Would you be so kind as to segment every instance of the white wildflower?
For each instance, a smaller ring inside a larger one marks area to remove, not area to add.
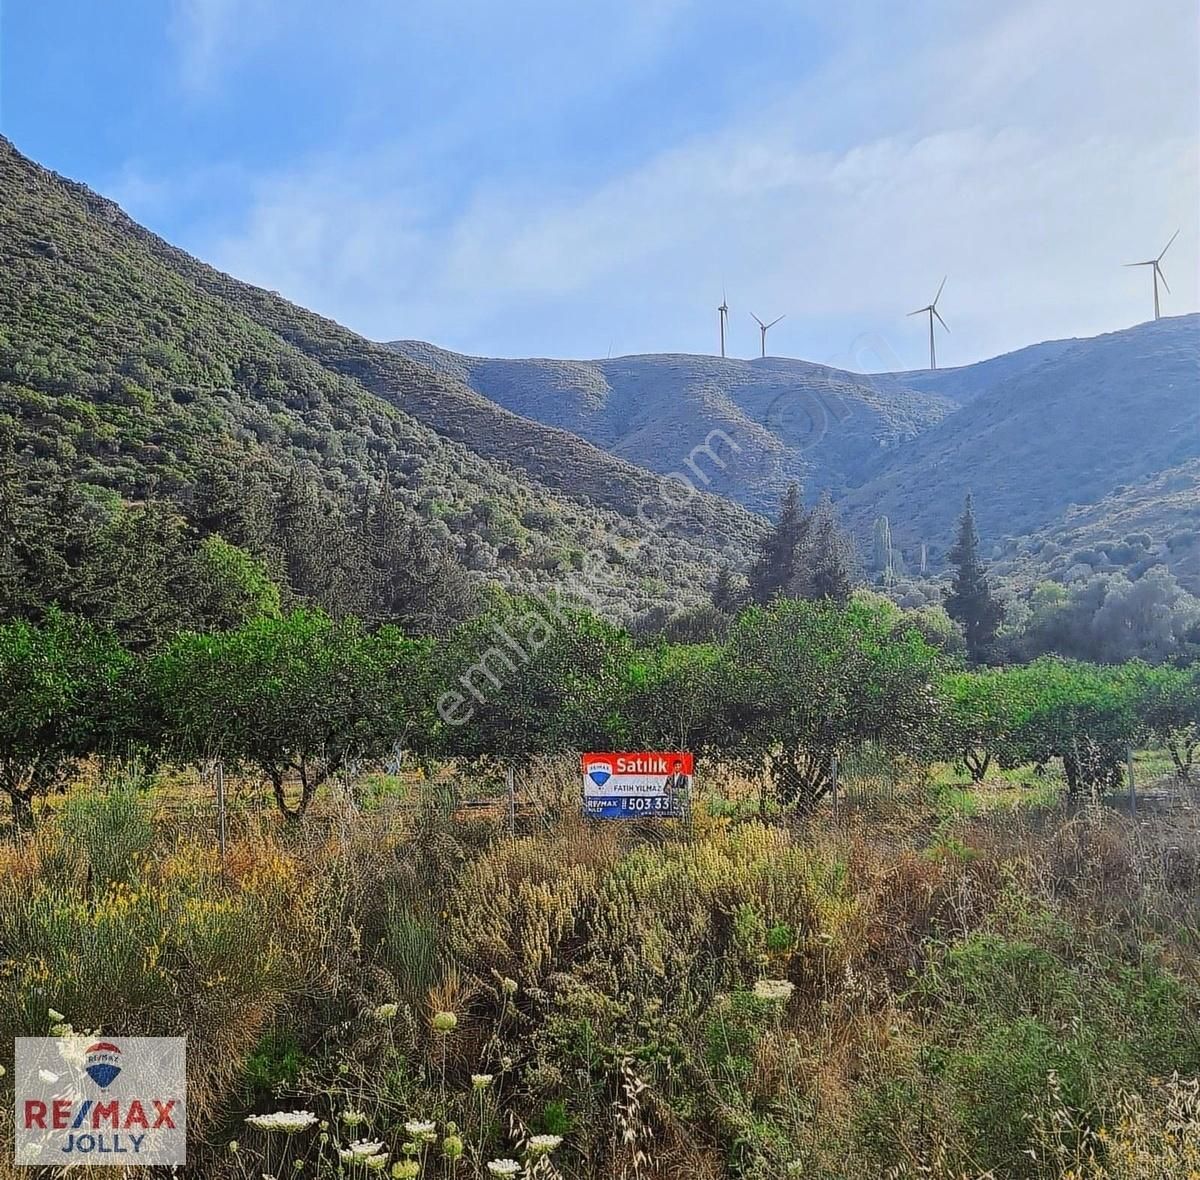
[[[281,1132],[287,1134],[295,1134],[308,1128],[318,1120],[312,1112],[300,1110],[289,1112],[278,1112],[247,1116],[245,1123],[265,1132]]]
[[[366,1163],[376,1158],[386,1161],[386,1154],[381,1155],[384,1145],[382,1141],[375,1141],[360,1140],[352,1142],[346,1149],[339,1149],[339,1157],[342,1163],[353,1164]]]
[[[494,1075],[480,1073],[471,1075],[472,1086],[477,1090],[482,1090],[487,1088],[492,1083]]]
[[[539,1134],[531,1137],[526,1146],[527,1153],[531,1156],[541,1156],[549,1154],[559,1147],[563,1137],[550,1134]]]
[[[753,990],[756,997],[763,1001],[785,1003],[790,999],[794,991],[794,984],[787,980],[762,979],[756,982]]]
[[[436,1127],[434,1121],[410,1120],[404,1124],[405,1131],[414,1141],[428,1143],[433,1142],[436,1137]]]
[[[521,1171],[521,1165],[515,1160],[508,1158],[491,1160],[487,1165],[488,1172],[494,1177],[514,1177]]]

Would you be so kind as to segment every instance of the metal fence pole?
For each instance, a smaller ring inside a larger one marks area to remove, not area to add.
[[[1130,745],[1127,749],[1127,759],[1128,781],[1130,812],[1131,816],[1136,816],[1137,810],[1136,782],[1135,780],[1133,748]]]
[[[216,765],[216,792],[218,816],[218,839],[219,851],[222,861],[225,857],[227,848],[227,819],[223,759],[218,759]]]

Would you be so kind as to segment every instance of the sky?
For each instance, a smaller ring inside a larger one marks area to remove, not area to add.
[[[1181,232],[1164,259],[1164,315],[1200,307],[1200,42],[1195,0],[1044,0],[821,3],[797,0],[96,0],[0,0],[0,131],[27,155],[116,199],[134,218],[208,262],[323,313],[374,339],[419,338],[475,355],[589,357],[645,352],[717,352],[717,305],[728,296],[731,355],[755,356],[760,340],[751,315],[786,318],[769,333],[769,352],[867,371],[927,364],[926,320],[906,313],[929,302],[944,276],[939,364],[962,364],[1049,338],[1094,335],[1152,317],[1150,270],[1122,265],[1155,256],[1177,228]]]

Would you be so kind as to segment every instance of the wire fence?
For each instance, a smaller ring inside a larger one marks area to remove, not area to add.
[[[382,813],[415,822],[422,811],[501,834],[518,835],[550,830],[565,816],[581,812],[581,781],[576,756],[538,758],[520,768],[437,766],[356,766],[324,783],[304,818],[306,826],[319,832],[348,828],[365,813]],[[174,773],[149,795],[157,822],[192,831],[211,829],[214,842],[223,849],[230,840],[261,838],[282,821],[272,790],[254,775],[229,775],[217,764]],[[931,770],[870,742],[831,759],[832,790],[817,805],[848,824],[884,815],[925,794]],[[1173,810],[1200,811],[1200,780],[1177,777],[1145,751],[1136,770],[1132,750],[1122,784],[1075,801],[1103,803],[1133,816]],[[778,807],[760,806],[770,798],[769,781],[716,765],[699,774],[695,797],[720,815],[787,815]],[[649,818],[621,821],[630,834],[651,838],[679,834],[680,824]],[[299,791],[289,783],[287,797],[294,801]],[[105,789],[98,775],[94,788]],[[964,781],[957,789],[975,789]]]

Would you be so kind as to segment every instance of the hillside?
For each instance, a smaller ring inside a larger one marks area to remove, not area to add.
[[[1134,579],[1153,565],[1167,565],[1189,592],[1200,596],[1200,459],[1194,459],[1156,474],[1138,485],[1120,487],[1093,505],[1075,505],[1053,523],[1027,537],[1012,539],[996,549],[996,572],[1026,583],[1042,577],[1066,582],[1095,573],[1121,572]]]
[[[980,532],[992,545],[1054,527],[1081,506],[1097,505],[1107,497],[1150,485],[1167,469],[1180,468],[1183,502],[1198,488],[1190,460],[1200,457],[1200,315],[1164,319],[1075,343],[1038,364],[999,380],[895,454],[877,457],[866,481],[843,500],[842,509],[850,525],[864,535],[875,516],[888,515],[896,543],[910,552],[924,540],[935,563],[951,539],[954,521],[968,490],[973,492]],[[1169,510],[1154,518],[1160,544],[1175,527]]]
[[[623,617],[667,595],[699,598],[720,560],[740,561],[760,522],[727,501],[705,494],[670,512],[662,502],[660,479],[563,432],[521,419],[455,382],[268,293],[220,274],[144,230],[103,197],[37,166],[0,138],[0,422],[31,482],[65,474],[78,484],[133,500],[165,495],[185,498],[206,458],[232,447],[246,466],[273,469],[284,461],[312,473],[334,494],[387,480],[412,517],[448,539],[466,565],[520,589],[567,588]],[[628,560],[641,544],[663,540],[644,569]],[[585,565],[596,574],[584,582],[576,572]]]
[[[895,543],[912,558],[924,541],[934,568],[947,548],[964,495],[972,489],[980,527],[990,547],[1015,557],[1019,538],[1032,537],[1087,549],[1089,530],[1101,541],[1131,515],[1130,531],[1151,533],[1149,548],[1186,576],[1189,564],[1178,543],[1168,548],[1167,539],[1188,525],[1180,516],[1198,490],[1191,460],[1200,456],[1200,315],[1165,319],[1091,339],[1050,341],[961,368],[865,376],[781,358],[747,361],[695,356],[636,356],[604,361],[498,360],[462,356],[407,340],[390,347],[471,386],[511,410],[575,431],[624,457],[656,470],[667,470],[712,430],[723,430],[739,449],[711,487],[759,511],[770,511],[787,480],[800,479],[810,500],[828,487],[848,524],[865,545],[877,516],[888,515]],[[1013,567],[1037,575],[1031,541]],[[1138,497],[1135,490],[1156,488],[1167,471],[1170,493]],[[1088,515],[1082,510],[1110,496],[1122,502]],[[1047,553],[1045,572],[1062,564]]]
[[[1043,342],[969,365],[931,370],[925,369],[876,375],[871,378],[885,388],[890,388],[892,383],[906,389],[943,396],[960,406],[991,389],[1002,381],[1027,372],[1061,355],[1080,342],[1074,339]]]
[[[945,396],[802,361],[771,357],[749,360],[673,354],[633,356],[598,361],[510,360],[467,357],[414,341],[396,341],[390,347],[405,356],[470,385],[491,400],[515,412],[569,430],[630,461],[660,472],[672,471],[715,430],[725,432],[713,445],[727,466],[705,465],[711,488],[758,512],[773,512],[787,483],[797,479],[813,496],[826,487],[838,496],[856,485],[880,451],[892,451],[954,410],[957,403]]]

